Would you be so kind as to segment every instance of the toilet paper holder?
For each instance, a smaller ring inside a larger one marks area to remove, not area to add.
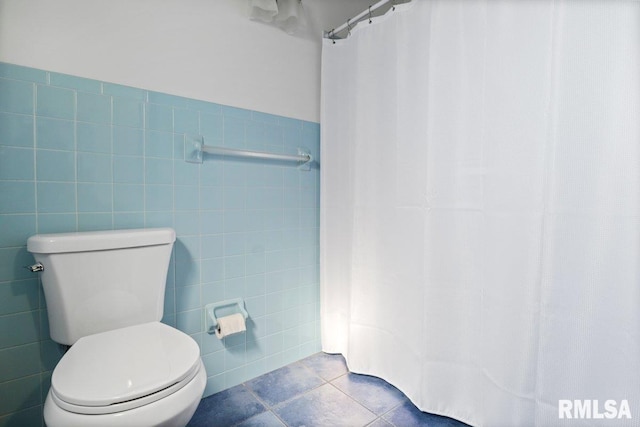
[[[219,313],[220,316],[227,316],[236,313],[241,313],[245,320],[249,317],[244,304],[244,300],[241,298],[237,298],[208,304],[205,307],[206,329],[208,333],[214,333],[218,326],[218,322],[216,312],[216,310],[220,310]]]

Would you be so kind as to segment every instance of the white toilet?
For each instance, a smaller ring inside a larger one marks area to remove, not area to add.
[[[27,247],[37,262],[31,270],[40,271],[47,305],[51,338],[56,342],[72,346],[61,359],[52,374],[51,385],[44,407],[44,419],[48,427],[97,426],[185,426],[197,408],[206,384],[206,373],[197,343],[189,336],[160,322],[163,315],[165,284],[175,233],[169,228],[36,235],[28,238]]]

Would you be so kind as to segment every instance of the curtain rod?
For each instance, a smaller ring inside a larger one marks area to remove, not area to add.
[[[346,29],[351,29],[355,24],[368,15],[371,17],[371,13],[376,10],[391,2],[394,7],[396,3],[399,3],[394,0],[381,0],[379,1],[350,19],[339,27],[324,32],[324,38],[330,38],[328,39],[336,38],[336,34]]]

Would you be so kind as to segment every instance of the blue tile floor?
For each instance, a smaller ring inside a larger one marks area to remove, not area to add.
[[[357,427],[361,426],[382,427],[386,426],[407,427],[417,426],[440,427],[464,427],[468,425],[453,419],[419,411],[406,397],[403,393],[380,378],[349,373],[342,356],[320,353],[261,376],[245,383],[203,399],[188,426],[194,427],[231,426],[245,427],[254,426],[274,427],[291,426],[338,426]]]

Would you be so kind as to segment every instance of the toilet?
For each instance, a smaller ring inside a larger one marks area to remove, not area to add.
[[[48,427],[149,426],[181,427],[187,424],[198,406],[206,384],[206,372],[201,360],[199,346],[190,336],[162,323],[166,279],[175,235],[172,228],[124,230],[35,235],[28,239],[27,248],[34,256],[36,263],[31,269],[40,272],[47,307],[51,339],[59,343],[71,346],[52,372],[51,385],[44,406],[44,419]]]

